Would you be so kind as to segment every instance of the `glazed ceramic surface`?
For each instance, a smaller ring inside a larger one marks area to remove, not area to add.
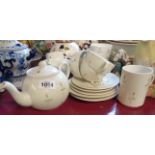
[[[69,85],[68,80],[64,73],[59,70],[56,68],[46,64],[45,62],[41,62],[40,61],[39,66],[32,68],[27,71],[27,75],[23,83],[22,90],[22,92],[19,92],[11,83],[7,82],[3,82],[0,86],[1,89],[7,89],[10,93],[17,103],[23,106],[31,106],[37,109],[44,110],[53,109],[61,105],[67,99],[69,92]]]
[[[50,52],[46,54],[46,58],[48,63],[54,66],[59,66],[61,63],[65,58],[63,54],[64,53],[58,52]]]
[[[106,97],[96,98],[89,98],[77,95],[73,93],[71,93],[71,97],[72,96],[77,99],[80,100],[90,102],[101,102],[112,99],[113,98],[117,96],[118,94],[117,93]]]
[[[81,91],[84,93],[93,94],[97,94],[106,93],[108,90],[108,92],[112,92],[116,89],[118,89],[118,86],[113,87],[108,89],[94,89],[96,88],[92,89],[88,89],[82,88],[78,86],[77,86],[73,83],[70,81],[70,87],[80,92]]]
[[[100,88],[96,86],[95,85],[93,89],[90,89],[90,87],[87,88],[88,84],[86,87],[86,84],[84,89],[83,85],[81,88],[81,85],[77,85],[72,82],[73,79],[74,83],[75,78],[72,78],[70,81],[70,92],[71,96],[72,96],[77,99],[84,101],[95,102],[103,101],[114,98],[115,97],[118,95],[118,89],[119,91],[118,82],[113,88],[112,84],[111,87],[107,87],[107,90],[104,86],[104,89],[98,89]],[[79,81],[81,82],[85,83],[85,81]],[[80,79],[76,79],[78,82],[79,80]],[[107,83],[106,80],[105,83]]]
[[[119,83],[119,78],[115,75],[111,73],[110,73],[105,76],[103,78],[101,82],[96,84],[97,83],[91,83],[84,80],[73,78],[71,80],[74,85],[75,83],[75,85],[85,89],[98,90],[110,89],[118,85]]]
[[[135,52],[137,45],[139,41],[127,41],[123,40],[125,41],[117,40],[119,41],[115,40],[111,40],[107,41],[112,45],[113,45],[113,50],[117,50],[122,49],[126,50],[130,57],[134,57]]]
[[[102,77],[111,72],[114,67],[114,65],[106,59],[103,57],[102,57],[98,54],[91,51],[85,51],[84,53],[83,51],[80,61],[80,71],[82,78],[86,80],[87,81],[91,81],[89,82],[96,81],[101,81],[102,79]]]
[[[139,40],[109,40],[110,42],[117,43],[122,44],[120,43],[125,44],[138,44]]]
[[[98,43],[92,43],[89,49],[94,52],[98,54],[107,59],[109,59],[112,49],[112,45],[108,44]]]
[[[70,79],[70,87],[79,91],[82,91],[84,93],[92,93],[93,94],[104,93],[108,91],[109,91],[109,92],[114,90],[119,88],[117,87],[119,86],[111,87],[113,88],[103,89],[95,89],[97,88],[92,89],[80,88],[82,87],[75,85]]]
[[[128,65],[124,67],[123,68],[123,69],[121,77],[120,87],[120,91],[118,99],[121,103],[127,106],[132,107],[139,107],[143,105],[144,103],[148,88],[151,84],[152,83],[154,78],[153,69],[149,67],[146,67],[138,65]]]
[[[97,92],[93,92],[89,91],[91,92],[88,91],[86,92],[82,90],[76,89],[74,86],[70,85],[70,90],[80,95],[84,95],[86,97],[91,97],[89,98],[93,97],[97,98],[95,97],[102,97],[111,95],[116,93],[117,88],[114,88],[110,90],[102,91],[102,89],[99,93],[99,91]]]
[[[57,51],[61,52],[69,59],[71,59],[76,53],[80,52],[80,48],[79,47],[75,42],[70,42],[72,43],[56,43],[52,46],[51,51]]]
[[[75,78],[84,79],[84,80],[93,82],[94,81],[98,81],[102,80],[102,77],[109,73],[114,67],[114,65],[106,59],[101,56],[98,54],[88,50],[86,51],[80,52],[74,55],[71,60],[70,64],[70,68],[71,72]]]
[[[80,65],[80,60],[82,52],[78,52],[80,53],[76,53],[71,59],[70,64],[70,70],[74,77],[81,79],[82,77],[81,78],[80,67],[79,69]]]
[[[31,51],[28,47],[28,46],[21,43],[17,41],[13,41],[9,40],[11,41],[0,41],[0,80],[1,82],[5,80],[12,81],[10,82],[15,82],[16,81],[15,78],[18,77],[25,75],[27,70],[29,69],[30,63],[31,61],[35,59],[36,53],[35,51]]]
[[[87,81],[100,81],[100,77],[89,65],[86,61],[82,60],[81,59],[80,68],[79,66],[80,74],[82,78],[83,79]]]
[[[70,93],[74,95],[78,96],[82,98],[93,99],[102,99],[113,96],[118,94],[118,92],[116,92],[109,94],[101,94],[100,96],[98,95],[99,96],[95,95],[90,95],[79,93],[75,91],[72,89],[70,89]]]
[[[69,60],[65,58],[64,54],[61,52],[52,52],[52,51],[46,54],[46,60],[47,64],[51,65],[58,68],[63,71],[66,75],[68,78],[70,74],[70,71]]]

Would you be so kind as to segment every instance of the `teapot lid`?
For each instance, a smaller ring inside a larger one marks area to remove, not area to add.
[[[26,48],[27,48],[29,47],[25,44],[23,44],[16,40],[1,40],[0,43],[0,51],[11,51],[11,50],[15,51],[22,50]]]
[[[38,66],[30,69],[27,71],[27,76],[35,78],[39,78],[46,77],[57,74],[59,72],[57,68],[50,65],[46,65],[48,64],[44,61],[40,61]]]

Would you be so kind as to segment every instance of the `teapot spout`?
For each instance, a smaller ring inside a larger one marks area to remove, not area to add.
[[[4,82],[0,84],[0,90],[2,89],[6,89],[11,95],[13,98],[19,105],[27,107],[27,106],[31,106],[32,105],[32,101],[30,95],[28,93],[24,92],[20,92],[12,83],[8,82]]]

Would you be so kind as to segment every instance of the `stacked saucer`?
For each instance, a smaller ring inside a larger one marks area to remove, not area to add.
[[[107,75],[103,77],[102,81],[99,83],[94,83],[88,82],[84,80],[76,78],[75,77],[71,78],[70,83],[70,92],[71,96],[72,96],[77,99],[84,101],[93,102],[105,101],[113,98],[117,96],[118,94],[118,90],[119,78],[115,75],[111,73],[108,73]]]

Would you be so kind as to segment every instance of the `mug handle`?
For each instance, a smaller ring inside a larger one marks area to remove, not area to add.
[[[151,85],[153,82],[155,78],[155,75],[153,74],[150,81],[149,85]]]
[[[153,73],[151,77],[152,78],[150,78],[145,86],[148,87],[151,85],[155,78],[155,75]]]
[[[68,61],[67,60],[63,60],[61,64],[59,65],[59,69],[65,74],[67,78],[69,78],[70,72],[70,66]]]

